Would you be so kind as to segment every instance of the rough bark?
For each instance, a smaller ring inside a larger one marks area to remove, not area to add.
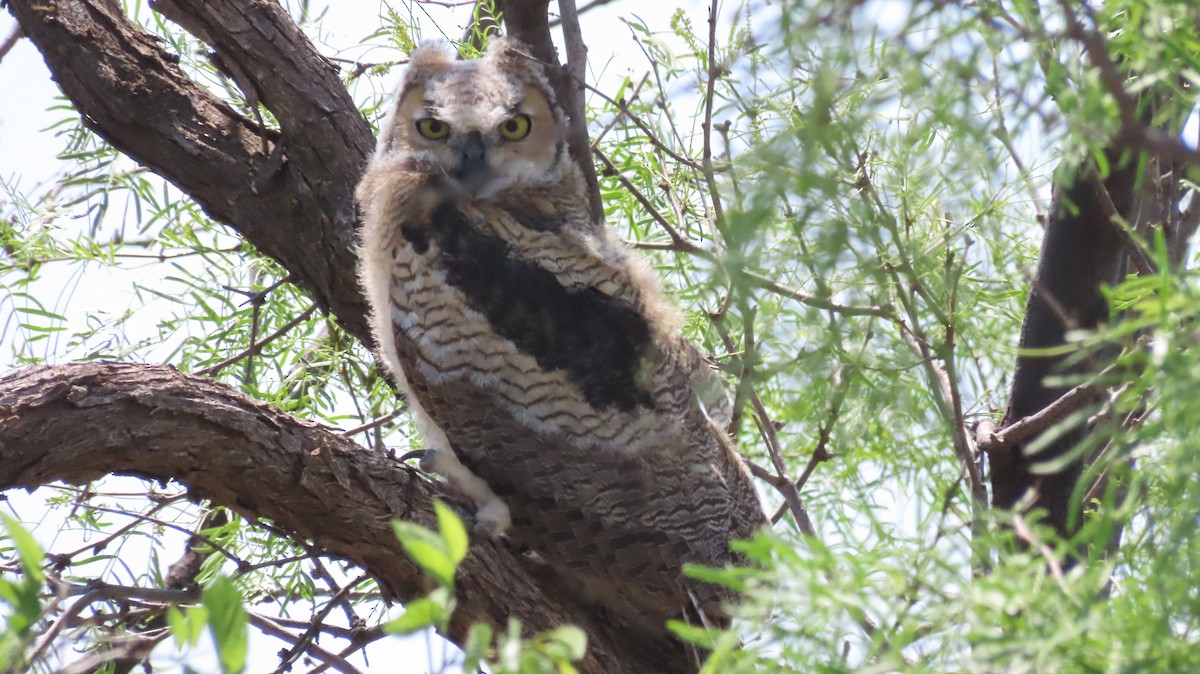
[[[296,419],[218,383],[184,374],[168,366],[115,363],[91,363],[30,368],[0,376],[0,490],[35,487],[56,481],[83,484],[111,473],[181,483],[193,497],[229,507],[252,519],[264,519],[331,554],[349,560],[371,573],[385,590],[402,601],[421,596],[430,589],[400,548],[389,522],[396,517],[436,527],[430,500],[445,496],[413,470],[377,452],[368,451],[318,424]],[[455,582],[459,603],[446,636],[461,643],[470,624],[483,620],[502,627],[512,615],[533,630],[543,630],[574,623],[589,632],[589,649],[580,671],[598,673],[684,671],[659,645],[607,623],[591,609],[546,591],[547,581],[536,565],[493,540],[475,540]]]
[[[1117,283],[1123,273],[1124,247],[1118,228],[1101,203],[1110,197],[1119,214],[1128,219],[1134,201],[1137,173],[1136,162],[1128,162],[1105,178],[1101,186],[1107,195],[1101,195],[1089,169],[1073,169],[1067,183],[1058,188],[1046,228],[1020,339],[1021,349],[1044,349],[1066,344],[1069,329],[1093,330],[1110,315],[1100,287]],[[1049,463],[1074,451],[1087,434],[1087,428],[1077,426],[1034,455],[1025,450],[1038,436],[990,456],[994,507],[1012,509],[1032,489],[1031,507],[1045,509],[1047,522],[1064,538],[1073,533],[1071,498],[1083,469],[1085,456],[1077,456],[1056,472],[1041,475],[1034,469],[1037,463]],[[1003,428],[1041,411],[1068,392],[1070,385],[1048,385],[1047,377],[1093,372],[1099,369],[1094,358],[1081,361],[1076,354],[1053,356],[1022,355],[1017,359],[1008,409],[1001,424]]]
[[[335,70],[314,48],[284,11],[274,1],[180,0],[172,4],[205,29],[221,59],[238,64],[254,91],[246,94],[270,109],[280,129],[265,130],[189,78],[159,40],[129,20],[118,2],[110,0],[69,0],[51,3],[17,0],[8,4],[25,34],[41,52],[54,79],[83,116],[86,125],[132,159],[173,183],[198,203],[210,217],[233,228],[261,252],[279,261],[314,298],[321,309],[334,315],[352,336],[369,343],[365,304],[355,274],[356,215],[352,192],[374,143],[370,127],[355,106]]]
[[[253,105],[261,102],[278,122],[278,130],[265,129],[189,79],[160,41],[130,21],[116,0],[11,0],[7,5],[89,127],[134,160],[175,184],[216,220],[229,226],[262,252],[278,261],[351,335],[369,344],[366,309],[355,272],[356,213],[351,194],[375,140],[337,75],[276,2],[264,0],[161,0],[157,6],[210,45]],[[394,516],[430,523],[430,487],[411,472],[324,431],[246,399],[225,388],[163,367],[107,364],[30,369],[0,378],[1,488],[32,487],[54,480],[85,482],[111,472],[181,481],[198,497],[231,507],[251,518],[267,518],[336,555],[359,563],[402,600],[421,594],[425,583],[397,546],[387,522]],[[534,631],[572,622],[590,635],[585,672],[676,672],[693,668],[678,642],[655,640],[607,622],[589,606],[571,603],[518,552],[492,542],[479,542],[462,568],[457,587],[461,602],[447,637],[461,644],[469,623],[484,619],[501,628],[513,615]],[[543,1],[508,3],[509,30],[537,47],[539,56],[554,63]]]

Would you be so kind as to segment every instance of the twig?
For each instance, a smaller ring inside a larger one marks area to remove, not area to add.
[[[1110,53],[1104,39],[1097,31],[1087,29],[1080,20],[1073,3],[1068,0],[1058,0],[1067,20],[1065,36],[1078,40],[1083,46],[1094,68],[1098,71],[1101,81],[1117,104],[1121,128],[1115,141],[1118,145],[1124,143],[1140,148],[1150,153],[1182,163],[1195,165],[1200,164],[1200,151],[1186,146],[1179,138],[1155,129],[1149,129],[1139,119],[1136,100],[1125,88],[1125,78],[1119,70]],[[1095,23],[1095,18],[1084,3],[1083,7]]]
[[[166,500],[158,501],[150,510],[143,514],[137,514],[127,511],[125,513],[135,518],[132,522],[118,529],[99,541],[79,548],[71,552],[54,555],[55,559],[62,560],[68,560],[89,550],[97,553],[107,547],[110,543],[145,521],[150,521],[153,515],[175,501],[184,500],[184,496],[180,495]]]
[[[850,378],[843,376],[840,367],[834,374],[834,387],[830,401],[829,410],[819,429],[817,442],[803,471],[794,484],[795,490],[799,493],[810,478],[819,464],[833,458],[833,454],[827,449],[833,428],[839,418],[841,407],[849,390]],[[772,524],[777,523],[785,511],[782,505],[771,517]]]
[[[1140,243],[1136,241],[1117,209],[1107,188],[1094,168],[1090,166],[1085,169],[1088,173],[1088,182],[1092,187],[1109,226],[1113,228],[1121,240],[1127,254],[1140,275],[1152,275],[1157,273],[1157,266],[1147,255]]]
[[[9,35],[0,44],[0,62],[5,57],[23,36],[21,27],[18,23],[13,28]]]
[[[581,15],[595,8],[611,3],[614,0],[594,0],[586,4],[575,12],[576,16]],[[548,21],[551,28],[557,27],[563,20],[563,16]]]
[[[635,198],[646,210],[649,215],[666,231],[672,242],[670,250],[687,253],[698,256],[713,262],[717,262],[716,255],[700,247],[682,235],[654,206],[644,194],[618,170],[608,157],[600,149],[594,149],[593,153],[618,180]]]
[[[357,578],[339,589],[330,599],[322,609],[312,616],[308,627],[305,632],[295,639],[292,646],[286,651],[280,655],[280,665],[274,670],[275,674],[280,674],[290,670],[293,663],[313,645],[313,641],[321,629],[323,622],[335,606],[340,605],[351,589],[368,578],[367,574],[362,574]],[[333,583],[327,571],[318,565],[317,569],[324,572],[327,582]],[[351,625],[355,621],[351,620]]]
[[[649,142],[677,162],[694,169],[700,168],[700,164],[695,160],[681,155],[665,145],[648,125],[624,103],[617,101],[601,90],[583,83],[587,90],[595,94],[613,106],[630,120],[642,131]]]
[[[381,426],[408,412],[408,408],[407,404],[402,404],[391,412],[363,424],[341,432],[342,437],[349,437]]]
[[[239,361],[244,358],[257,354],[265,347],[312,316],[317,307],[313,304],[303,312],[262,340],[253,344],[245,350],[231,357],[212,366],[193,372],[193,374],[200,376],[213,376],[226,367]]]
[[[611,121],[600,130],[590,142],[590,147],[593,151],[597,149],[602,139],[622,120],[626,117],[625,112],[619,109]],[[649,75],[644,75],[634,88],[632,93],[629,95],[628,100],[637,100],[641,90],[648,80]]]
[[[1009,450],[1101,397],[1103,392],[1093,383],[1088,382],[1075,387],[1042,409],[1009,425],[1001,430],[997,430],[996,424],[988,418],[978,422],[975,429],[975,441],[980,450],[990,455]]]
[[[756,286],[795,300],[801,303],[814,308],[830,311],[847,316],[871,316],[890,320],[894,320],[895,316],[889,307],[872,307],[845,305],[826,300],[779,283],[752,271],[742,269],[737,271],[738,275],[750,281]]]
[[[1030,546],[1038,550],[1046,560],[1046,564],[1052,576],[1064,592],[1067,590],[1061,562],[1055,555],[1052,549],[1038,538],[1028,526],[1020,512],[1013,512],[1013,526],[1014,532],[1018,538]]]
[[[61,596],[79,596],[61,616],[51,624],[29,656],[28,663],[32,664],[44,656],[52,644],[67,627],[75,623],[78,617],[85,609],[99,601],[116,600],[139,600],[152,602],[158,604],[175,604],[195,602],[199,597],[198,593],[193,591],[152,588],[142,588],[121,586],[98,581],[83,585],[74,584],[51,580],[50,583]]]
[[[56,620],[50,626],[30,654],[27,662],[31,665],[41,659],[46,653],[51,645],[65,628],[78,617],[80,613],[90,605],[107,597],[104,591],[100,589],[94,589],[85,593],[76,601]]]
[[[322,648],[313,643],[309,643],[305,646],[304,651],[331,667],[345,674],[363,674],[360,670],[352,665],[343,657]],[[297,638],[295,634],[278,625],[271,619],[251,611],[248,615],[249,622],[264,633],[294,643]]]
[[[200,539],[204,544],[209,546],[235,563],[240,567],[247,563],[232,552],[211,539],[178,524],[150,516],[146,514],[136,514],[126,511],[87,503],[82,506],[96,511],[135,517],[140,521],[149,522],[158,526],[172,529]]]

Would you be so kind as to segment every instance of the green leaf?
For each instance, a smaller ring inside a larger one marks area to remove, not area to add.
[[[463,668],[464,672],[477,672],[491,644],[493,633],[491,626],[486,623],[477,623],[472,625],[468,633],[464,648],[465,656]]]
[[[409,557],[439,585],[445,587],[452,586],[456,566],[451,557],[445,541],[436,533],[414,523],[398,520],[393,522],[394,531]]]
[[[243,598],[232,580],[221,575],[204,593],[202,602],[208,614],[208,625],[213,636],[221,665],[221,669],[224,674],[236,674],[244,670],[248,647],[247,618],[243,605]]]
[[[467,531],[461,519],[451,508],[439,500],[434,500],[434,506],[442,538],[445,542],[447,551],[452,562],[455,567],[465,558],[469,545],[469,540]]]
[[[15,545],[24,571],[30,579],[36,580],[39,584],[45,580],[41,567],[44,560],[44,553],[32,536],[18,521],[6,514],[1,514],[5,528]]]
[[[22,567],[22,576],[19,582],[15,583],[5,580],[0,581],[0,598],[12,606],[14,610],[7,617],[6,632],[21,637],[27,634],[40,617],[42,610],[40,595],[45,578],[41,565],[44,560],[44,553],[32,536],[17,520],[5,514],[0,514],[5,528],[16,549]]]
[[[539,634],[536,638],[541,645],[541,649],[552,659],[558,662],[580,660],[586,652],[587,641],[586,634],[579,628],[571,625],[567,625]]]
[[[557,669],[554,663],[544,655],[536,651],[526,650],[520,654],[520,666],[519,670],[520,674],[557,674]]]
[[[208,622],[208,613],[204,606],[189,606],[185,612],[176,607],[170,606],[167,613],[167,621],[178,648],[194,646],[198,643],[201,635]]]
[[[518,672],[520,667],[520,658],[522,650],[521,627],[520,621],[514,618],[510,618],[508,623],[506,632],[499,639],[497,658],[500,672]]]
[[[386,623],[383,627],[383,631],[390,634],[409,634],[430,627],[443,628],[448,620],[454,606],[454,601],[447,588],[438,588],[428,596],[408,603],[405,608],[405,612],[400,617]]]

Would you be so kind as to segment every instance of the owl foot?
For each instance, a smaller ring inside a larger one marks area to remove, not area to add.
[[[480,507],[475,514],[475,521],[473,529],[476,535],[493,538],[498,538],[507,530],[511,523],[511,517],[507,505],[498,497],[493,495],[491,500]]]
[[[477,507],[473,529],[476,535],[497,538],[506,532],[511,523],[511,517],[508,507],[490,488],[484,481],[465,467],[451,451],[428,449],[410,452],[403,455],[402,459],[419,458],[419,467],[423,471],[441,475],[453,489],[472,501]]]

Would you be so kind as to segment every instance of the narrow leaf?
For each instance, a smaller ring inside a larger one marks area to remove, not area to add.
[[[216,579],[210,588],[204,592],[203,604],[209,616],[208,625],[213,636],[221,665],[221,669],[224,674],[237,674],[244,670],[248,647],[247,618],[242,602],[242,596],[231,579],[222,576]]]

